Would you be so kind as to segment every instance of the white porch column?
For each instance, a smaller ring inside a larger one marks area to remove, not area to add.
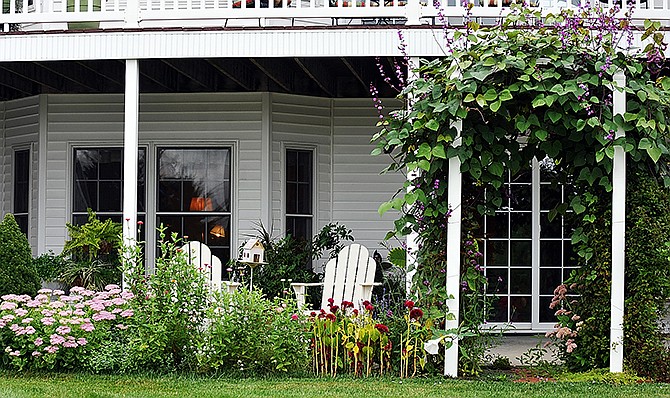
[[[124,105],[124,153],[123,176],[123,243],[127,246],[135,245],[137,237],[137,181],[138,159],[138,123],[139,101],[139,64],[137,59],[130,59],[125,61],[126,65]]]
[[[612,267],[611,308],[610,347],[610,372],[623,372],[624,349],[623,344],[624,289],[625,267],[625,243],[626,191],[626,158],[622,146],[615,146],[614,151],[612,178]],[[614,77],[617,87],[621,89],[613,88],[613,115],[624,115],[626,108],[626,98],[623,89],[626,84],[626,78],[623,72],[617,72]],[[615,138],[623,137],[625,133],[622,128],[618,128],[615,134]]]
[[[447,237],[447,255],[446,292],[453,297],[447,300],[447,305],[450,313],[454,315],[455,319],[446,321],[445,329],[458,329],[460,306],[459,308],[461,260],[461,251],[462,187],[461,162],[457,156],[449,159],[447,202],[453,212],[448,220]],[[445,350],[444,376],[457,377],[459,353],[458,340],[454,339],[451,347]],[[457,136],[453,145],[458,146],[461,140],[460,135],[462,128],[462,120],[457,120],[452,124],[457,130]]]
[[[416,255],[418,251],[418,234],[415,232],[411,232],[406,238],[406,269],[408,269],[416,264],[417,259]],[[419,76],[413,71],[419,64],[419,57],[410,57],[409,65],[407,65],[407,80],[408,84]],[[406,290],[408,296],[411,289],[413,276],[417,271],[406,272]],[[411,181],[418,176],[418,171],[411,172],[408,172],[407,179]],[[411,95],[408,99],[408,106],[412,106],[413,100]],[[411,191],[414,187],[410,186],[407,191]]]

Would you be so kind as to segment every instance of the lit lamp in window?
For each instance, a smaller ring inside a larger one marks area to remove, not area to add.
[[[193,197],[190,204],[189,211],[213,211],[212,199],[204,197]]]
[[[218,238],[223,238],[227,235],[226,234],[224,227],[221,225],[216,225],[210,230],[210,234]]]

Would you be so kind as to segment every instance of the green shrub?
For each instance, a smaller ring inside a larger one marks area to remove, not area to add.
[[[121,273],[119,253],[121,246],[121,235],[122,229],[121,224],[114,222],[110,219],[103,221],[97,218],[95,213],[89,209],[89,215],[87,223],[80,225],[66,224],[70,238],[65,244],[62,255],[70,257],[70,261],[66,263],[59,276],[60,280],[71,286],[82,286],[99,290],[111,283],[121,283]]]
[[[40,282],[33,263],[30,245],[25,235],[21,232],[12,214],[6,214],[2,223],[0,223],[0,296],[8,294],[22,294],[35,295],[40,286]]]
[[[329,258],[334,257],[343,248],[342,241],[354,241],[350,230],[343,226],[336,223],[331,223],[324,226],[313,238],[310,242],[295,238],[289,235],[275,240],[262,224],[257,227],[257,237],[263,244],[265,248],[265,257],[267,264],[255,270],[254,283],[259,288],[269,297],[281,297],[288,286],[290,280],[294,282],[317,282],[320,276],[312,270],[312,261],[320,258],[325,251],[329,251]]]
[[[62,272],[67,267],[69,260],[62,255],[57,255],[50,251],[33,259],[33,264],[35,265],[36,271],[41,281],[45,282],[54,281],[58,279]]]
[[[668,380],[670,376],[670,353],[664,344],[658,320],[665,314],[665,304],[670,298],[670,261],[667,243],[670,236],[670,192],[661,186],[655,178],[646,172],[632,172],[628,174],[626,233],[626,270],[624,329],[624,363],[632,370],[643,376],[661,380]],[[568,357],[568,364],[574,369],[601,368],[608,366],[609,354],[611,269],[611,214],[609,200],[594,206],[600,215],[593,223],[586,224],[585,231],[589,238],[588,242],[594,254],[569,281],[581,296],[574,309],[584,320],[575,339],[577,346],[573,355]]]
[[[299,373],[309,370],[309,342],[305,317],[299,313],[294,300],[276,298],[272,300],[263,298],[261,292],[257,290],[250,292],[246,289],[241,289],[232,294],[224,293],[217,296],[208,314],[208,329],[197,352],[197,358],[200,371],[229,371],[256,374],[283,372]]]
[[[129,288],[135,295],[133,303],[136,316],[132,319],[136,322],[131,327],[131,341],[127,350],[138,369],[164,371],[189,368],[195,364],[195,349],[200,343],[209,303],[209,286],[205,274],[192,265],[188,263],[186,255],[180,248],[182,243],[175,232],[171,237],[166,237],[165,230],[162,226],[159,230],[159,254],[155,261],[154,273],[146,276],[143,258],[142,249],[140,245],[124,249],[124,266],[126,281]]]

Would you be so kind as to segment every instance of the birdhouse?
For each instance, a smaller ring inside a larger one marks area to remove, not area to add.
[[[257,239],[252,238],[247,241],[243,247],[242,257],[240,261],[244,263],[256,263],[256,264],[265,262],[264,253],[264,247],[262,243]]]

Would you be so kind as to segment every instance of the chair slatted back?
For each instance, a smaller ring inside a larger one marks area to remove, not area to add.
[[[197,267],[202,272],[206,274],[209,283],[212,290],[221,290],[222,281],[222,264],[219,258],[211,253],[210,248],[204,243],[197,241],[191,241],[181,247],[182,251],[186,253],[187,259],[189,263]]]
[[[355,307],[359,308],[362,301],[360,283],[370,283],[374,282],[376,267],[376,263],[373,258],[369,256],[369,252],[367,248],[358,244],[353,244],[340,251],[337,257],[328,261],[325,267],[323,292],[321,308],[328,308],[328,299],[333,298],[335,305],[340,305],[342,301],[349,301],[353,302]]]

